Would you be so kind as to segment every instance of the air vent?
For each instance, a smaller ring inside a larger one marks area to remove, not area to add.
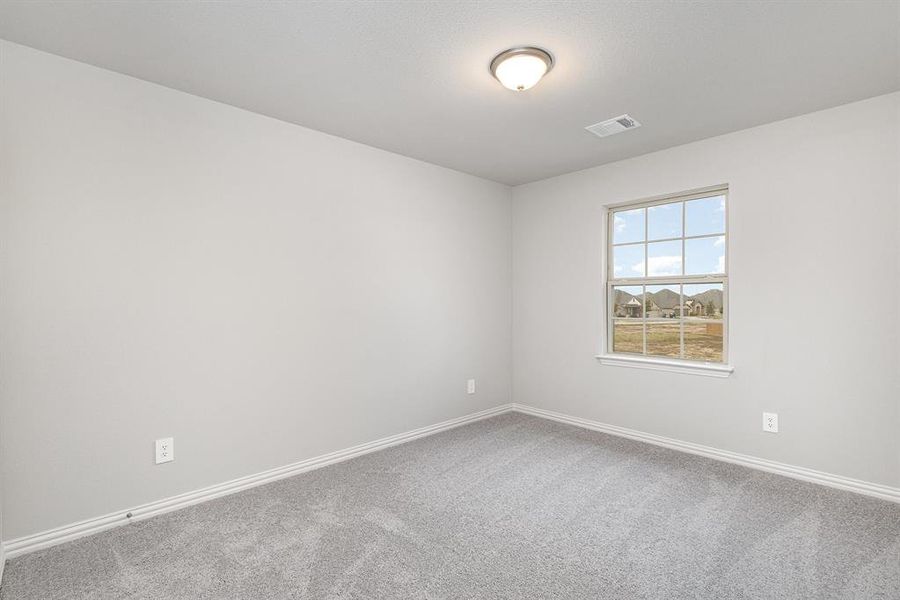
[[[600,137],[605,137],[626,131],[632,129],[639,127],[641,124],[627,114],[592,125],[585,128],[588,131]]]

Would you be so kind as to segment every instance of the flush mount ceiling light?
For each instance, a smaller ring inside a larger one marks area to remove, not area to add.
[[[552,69],[554,62],[552,56],[545,50],[534,47],[520,47],[507,50],[497,55],[490,64],[490,70],[493,76],[506,88],[516,91],[523,91],[529,89],[538,83],[542,77]]]

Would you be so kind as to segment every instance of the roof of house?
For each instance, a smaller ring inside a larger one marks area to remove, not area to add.
[[[672,309],[676,308],[680,305],[681,299],[680,294],[671,290],[665,288],[657,292],[653,293],[648,292],[647,296],[659,309]]]
[[[723,300],[723,291],[718,289],[711,289],[695,295],[691,297],[706,304],[710,304],[711,303],[718,307],[722,307],[724,303]]]

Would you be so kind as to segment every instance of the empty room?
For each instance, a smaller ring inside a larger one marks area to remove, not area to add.
[[[563,600],[900,599],[900,292],[900,0],[409,0],[0,0],[0,600]]]

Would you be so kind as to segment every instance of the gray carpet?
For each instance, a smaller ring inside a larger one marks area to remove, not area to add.
[[[12,560],[7,566],[0,595],[4,599],[277,599],[300,598],[520,599],[827,598],[900,598],[900,505],[839,491],[518,414],[507,414],[312,472]]]

